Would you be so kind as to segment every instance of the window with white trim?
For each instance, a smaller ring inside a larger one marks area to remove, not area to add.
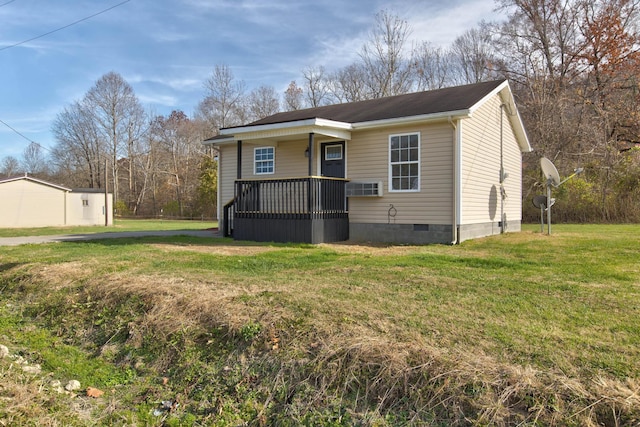
[[[408,134],[389,135],[389,178],[390,176],[389,191],[397,192],[404,191],[420,191],[420,133],[408,133]]]
[[[258,175],[265,174],[273,174],[275,167],[275,147],[258,147],[254,149],[254,174]]]

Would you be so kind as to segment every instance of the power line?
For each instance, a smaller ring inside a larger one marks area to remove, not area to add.
[[[50,151],[50,149],[37,142],[30,139],[20,132],[2,120],[0,118],[0,123],[2,124],[11,130],[15,133],[23,138],[29,142],[37,145],[41,148],[46,149],[44,150]]]
[[[15,1],[16,0],[11,0],[9,1],[8,1],[2,4],[0,4],[0,7],[6,6],[7,5]]]
[[[129,2],[131,0],[126,0],[122,2],[101,11],[76,21],[64,26],[40,35],[17,43],[0,48],[0,51],[15,47],[46,36],[67,28],[102,14]],[[11,0],[10,2],[16,0]]]

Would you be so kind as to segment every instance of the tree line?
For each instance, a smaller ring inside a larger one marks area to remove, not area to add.
[[[130,85],[118,73],[110,72],[101,77],[83,98],[62,109],[52,126],[57,143],[46,157],[35,143],[27,147],[21,161],[9,157],[0,162],[0,172],[8,175],[21,169],[73,187],[111,187],[119,213],[136,215],[215,216],[216,168],[215,153],[200,142],[217,134],[220,128],[245,124],[280,111],[362,100],[503,78],[509,79],[534,152],[524,156],[523,196],[525,221],[537,221],[539,213],[530,203],[534,195],[544,193],[544,183],[538,160],[543,156],[554,161],[562,176],[569,176],[576,167],[586,172],[562,185],[555,193],[557,200],[554,218],[560,221],[593,222],[640,221],[640,35],[638,25],[638,0],[497,0],[496,5],[508,18],[499,22],[483,22],[459,35],[449,47],[435,46],[428,41],[410,43],[412,30],[407,21],[387,11],[378,12],[373,26],[354,63],[338,69],[329,69],[329,64],[312,64],[302,70],[299,81],[291,81],[283,94],[266,85],[249,90],[244,82],[236,78],[228,65],[217,65],[204,83],[204,95],[191,117],[178,110],[166,116],[153,116],[145,112]]]

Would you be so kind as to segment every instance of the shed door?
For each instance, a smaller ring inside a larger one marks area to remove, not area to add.
[[[345,142],[343,141],[337,142],[323,143],[320,145],[321,153],[321,175],[325,177],[345,178]]]

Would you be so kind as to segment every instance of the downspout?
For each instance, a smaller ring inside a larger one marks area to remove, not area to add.
[[[500,232],[502,235],[505,231],[504,210],[504,167],[503,144],[503,120],[505,104],[503,102],[500,106],[500,169],[499,173],[500,193]]]
[[[63,220],[65,227],[67,224],[67,211],[68,203],[67,201],[69,192],[68,191],[64,191],[64,216]]]
[[[453,173],[453,190],[452,213],[452,237],[451,244],[455,245],[459,243],[458,228],[458,211],[460,194],[459,171],[459,161],[460,153],[458,127],[450,115],[447,120],[453,129],[453,163],[452,167]]]
[[[505,110],[508,115],[511,115],[511,111],[509,105],[505,103],[501,103],[500,108],[500,169],[499,173],[500,195],[500,231],[502,235],[507,230],[504,211],[504,203],[506,192],[505,194],[504,184],[505,180],[509,175],[505,172],[504,163],[504,156],[503,152],[504,144],[503,121]]]

